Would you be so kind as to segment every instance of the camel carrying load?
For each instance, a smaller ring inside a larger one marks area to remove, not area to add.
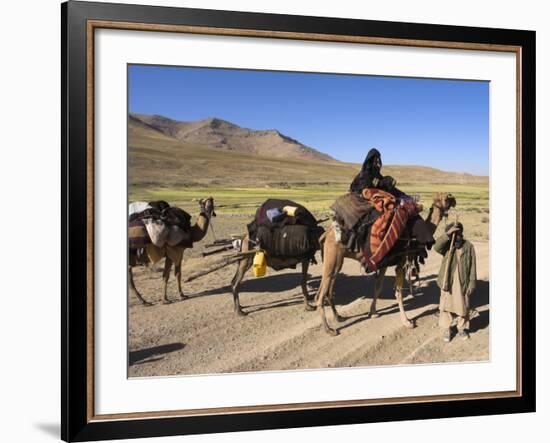
[[[404,253],[422,262],[427,256],[426,248],[431,248],[434,241],[431,233],[427,231],[423,222],[419,215],[423,208],[416,200],[408,196],[397,197],[385,191],[375,188],[365,188],[360,195],[350,192],[336,199],[331,208],[334,212],[334,225],[338,234],[338,241],[344,244],[351,251],[364,253],[362,262],[367,272],[373,272],[385,266],[391,265],[398,255]]]
[[[338,198],[333,207],[335,214],[334,222],[320,240],[323,251],[323,271],[320,285],[316,298],[316,302],[325,331],[331,335],[338,335],[338,330],[329,326],[325,313],[324,305],[327,301],[336,320],[341,323],[345,318],[337,312],[334,302],[334,288],[336,278],[341,269],[345,258],[357,260],[369,269],[365,257],[374,259],[372,245],[382,245],[387,236],[388,230],[397,229],[391,222],[386,221],[386,228],[379,230],[385,234],[373,240],[373,225],[378,220],[384,220],[383,214],[390,213],[389,220],[395,218],[396,207],[389,207],[381,214],[376,206],[361,194],[351,193]],[[447,216],[449,210],[456,205],[456,199],[450,194],[435,193],[426,220],[421,219],[419,215],[410,215],[407,221],[402,220],[398,223],[405,226],[393,245],[382,259],[377,259],[374,294],[369,311],[371,317],[377,317],[376,302],[382,290],[384,277],[388,267],[395,267],[396,278],[395,283],[395,296],[399,307],[401,323],[408,328],[414,327],[414,322],[409,319],[404,309],[402,290],[406,276],[409,280],[411,293],[412,289],[411,278],[418,275],[419,265],[427,255],[428,242],[420,241],[420,237],[431,238],[441,220]],[[365,192],[374,192],[374,188],[368,188]],[[378,253],[380,249],[375,249],[374,254]],[[390,247],[390,241],[385,244]]]
[[[253,271],[259,276],[265,272],[265,267],[270,267],[276,271],[289,268],[295,269],[297,265],[301,263],[302,277],[301,285],[305,309],[309,311],[316,309],[309,304],[309,297],[307,285],[309,263],[316,263],[315,254],[320,248],[320,238],[324,233],[324,229],[318,225],[322,222],[316,219],[305,207],[289,200],[268,199],[258,208],[254,219],[247,227],[247,232],[242,239],[240,246],[240,255],[238,267],[231,283],[235,312],[239,315],[246,315],[240,304],[239,297],[239,288],[246,272],[253,264],[263,267],[261,272]]]
[[[128,265],[129,277],[129,286],[143,305],[150,306],[151,302],[145,300],[135,286],[133,277],[132,268],[136,266],[154,264],[165,258],[163,277],[164,284],[163,303],[171,303],[167,296],[167,287],[171,268],[174,264],[174,271],[177,282],[180,299],[185,299],[181,284],[183,255],[186,248],[192,248],[194,243],[201,241],[207,233],[212,217],[216,216],[214,209],[214,200],[211,196],[199,201],[200,211],[195,223],[191,225],[191,216],[180,208],[172,207],[166,202],[162,201],[149,203],[141,202],[131,203],[129,210],[129,228],[128,233],[129,261]]]
[[[376,272],[374,294],[369,313],[373,317],[377,316],[376,302],[382,290],[384,275],[389,267],[395,267],[395,295],[400,311],[400,318],[403,325],[409,328],[414,327],[414,322],[409,319],[405,311],[402,294],[405,278],[409,279],[409,291],[413,293],[413,278],[418,279],[419,266],[423,263],[434,242],[433,235],[440,221],[447,216],[449,210],[456,205],[456,199],[450,194],[436,193],[426,219],[420,217],[421,207],[416,200],[399,190],[395,179],[381,174],[382,162],[380,152],[376,149],[370,149],[360,171],[354,178],[350,186],[349,193],[338,198],[332,207],[335,213],[333,224],[320,239],[323,251],[323,271],[320,285],[316,298],[316,302],[325,331],[331,335],[338,335],[338,330],[329,326],[325,313],[324,305],[327,301],[338,323],[345,319],[337,312],[334,302],[334,289],[336,278],[341,269],[345,258],[353,259],[361,263],[367,272]]]
[[[268,199],[258,208],[254,220],[247,227],[250,241],[258,248],[265,252],[270,257],[284,259],[290,257],[308,260],[315,264],[315,253],[319,248],[319,238],[325,230],[318,225],[316,218],[303,206],[289,200]],[[272,267],[277,271],[286,267],[296,268],[283,260],[280,265],[275,262]]]

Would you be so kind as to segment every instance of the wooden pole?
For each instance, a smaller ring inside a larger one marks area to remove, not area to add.
[[[203,262],[203,265],[199,266],[195,266],[195,269],[191,269],[187,268],[187,272],[182,277],[182,282],[189,282],[195,280],[195,279],[211,273],[231,264],[238,262],[244,258],[249,257],[255,255],[257,251],[255,250],[253,251],[248,251],[223,256],[220,256],[218,261],[210,264],[210,266],[204,267],[208,264]]]

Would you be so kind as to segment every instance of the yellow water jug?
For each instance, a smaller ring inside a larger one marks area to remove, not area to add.
[[[261,277],[265,275],[267,266],[265,254],[263,251],[258,251],[255,255],[253,261],[253,273],[255,277]]]
[[[289,216],[294,217],[298,208],[294,206],[286,206],[283,208],[283,212],[284,212]]]

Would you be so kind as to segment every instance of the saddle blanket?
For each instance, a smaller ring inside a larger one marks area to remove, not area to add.
[[[366,248],[364,249],[363,262],[369,272],[376,271],[380,263],[391,250],[403,232],[409,218],[417,214],[417,208],[415,204],[410,202],[402,202],[398,206],[384,213],[374,224],[372,228],[370,240],[370,255]],[[375,232],[375,226],[380,221],[380,228]]]
[[[335,214],[336,221],[342,225],[345,229],[352,230],[363,217],[368,213],[374,210],[373,205],[366,199],[355,193],[347,193],[337,198],[331,207]]]
[[[129,222],[128,233],[128,243],[130,249],[140,249],[146,246],[151,243],[150,239],[144,224],[141,220],[137,220]]]

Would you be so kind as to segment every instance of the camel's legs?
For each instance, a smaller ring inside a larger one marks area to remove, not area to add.
[[[334,336],[338,335],[338,331],[330,327],[327,320],[324,307],[325,301],[330,285],[330,280],[334,277],[330,276],[323,276],[319,289],[317,296],[317,309],[319,312],[321,317],[322,323],[326,332],[330,335]]]
[[[165,260],[165,265],[163,275],[164,284],[163,295],[163,304],[167,304],[172,302],[168,299],[167,293],[169,277],[170,277],[170,272],[172,265],[173,261],[168,257],[166,257]]]
[[[235,275],[232,280],[231,286],[232,286],[233,299],[234,303],[234,309],[237,314],[243,316],[248,315],[242,309],[240,305],[239,298],[239,288],[242,280],[245,274],[252,264],[252,260],[249,258],[243,258],[238,264],[237,270]]]
[[[335,307],[334,300],[334,288],[336,280],[336,276],[331,280],[330,287],[328,293],[328,300],[333,314],[335,319],[339,322],[345,321],[346,317],[340,315],[337,311]]]
[[[343,255],[339,254],[336,263],[336,267],[333,272],[333,277],[330,282],[330,286],[328,290],[328,298],[330,305],[332,311],[335,319],[339,322],[345,321],[345,317],[341,316],[337,311],[335,307],[334,300],[334,289],[337,277],[339,272],[340,272],[343,265],[344,257]]]
[[[182,288],[181,279],[181,269],[182,265],[181,260],[179,263],[175,265],[175,275],[177,282],[178,288],[178,292],[181,300],[188,298],[183,292]]]
[[[334,240],[331,243],[331,239],[328,235],[324,244],[323,270],[321,282],[317,296],[317,308],[320,314],[325,331],[332,336],[338,335],[338,331],[330,327],[327,321],[324,306],[325,302],[325,298],[330,297],[329,292],[336,276],[338,257],[341,253],[340,249]]]
[[[236,272],[233,278],[231,283],[234,305],[234,310],[238,315],[242,316],[247,315],[242,309],[240,305],[239,298],[239,288],[242,281],[246,272],[252,265],[252,258],[247,257],[239,261]],[[241,248],[241,252],[246,252],[250,250],[250,245],[248,235],[245,235],[242,241]]]
[[[128,266],[129,276],[129,280],[130,288],[135,294],[141,303],[146,306],[151,306],[154,304],[153,303],[146,301],[139,292],[136,287],[134,281],[133,277],[132,266]]]
[[[302,281],[301,286],[304,298],[304,307],[306,311],[313,311],[315,310],[315,306],[310,305],[308,301],[308,291],[307,282],[308,276],[309,260],[306,260],[302,261]]]
[[[399,307],[400,313],[400,317],[402,324],[408,328],[414,328],[414,323],[410,320],[408,318],[404,308],[402,292],[402,288],[404,283],[405,275],[405,271],[403,267],[397,265],[396,270],[396,281],[395,296]]]
[[[384,282],[384,278],[387,268],[383,268],[379,270],[379,271],[375,279],[375,284],[373,300],[372,301],[369,312],[369,317],[374,318],[379,317],[379,315],[376,311],[376,303],[378,298],[382,291]]]
[[[326,239],[327,233],[328,232],[326,232],[321,235],[319,241],[320,246],[321,262],[324,263],[324,247]],[[321,286],[321,284],[320,284],[315,294],[314,299],[314,303],[317,307]]]

